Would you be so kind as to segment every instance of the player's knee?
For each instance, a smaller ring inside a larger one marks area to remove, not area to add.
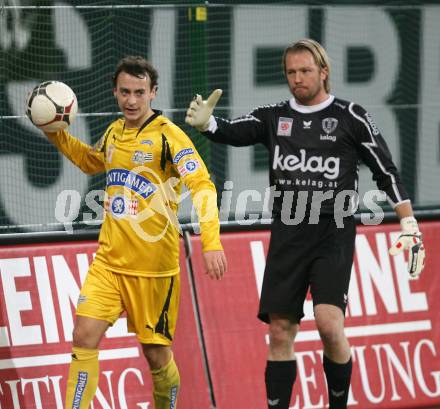
[[[317,323],[318,330],[322,341],[325,345],[333,345],[337,344],[343,340],[345,335],[344,336],[343,327],[336,323],[329,321],[327,322],[323,322]]]
[[[73,346],[81,348],[95,349],[98,348],[99,340],[97,340],[97,335],[92,331],[90,329],[78,326],[74,328],[72,336],[72,340]]]
[[[287,344],[290,346],[293,342],[294,335],[293,332],[292,324],[285,320],[276,320],[270,322],[269,329],[269,335],[271,344],[276,345],[282,345]]]
[[[151,369],[156,369],[164,367],[168,363],[171,358],[171,351],[170,347],[161,345],[149,344],[142,344],[144,356],[145,356]]]
[[[87,336],[86,332],[79,329],[75,328],[73,332],[72,339],[73,346],[83,348],[90,348],[87,341]]]
[[[337,307],[332,305],[318,304],[315,308],[315,322],[322,341],[326,346],[333,346],[345,341],[344,326],[344,317],[342,311]]]

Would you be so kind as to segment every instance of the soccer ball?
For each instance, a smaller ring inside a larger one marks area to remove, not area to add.
[[[26,114],[34,125],[46,132],[55,132],[64,129],[72,123],[77,113],[77,99],[72,89],[64,83],[56,81],[47,81],[36,86],[29,95],[27,99],[27,107]]]

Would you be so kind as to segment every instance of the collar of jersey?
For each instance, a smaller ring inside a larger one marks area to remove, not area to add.
[[[136,139],[138,135],[142,132],[144,128],[160,115],[162,114],[162,111],[153,109],[153,115],[152,115],[139,127],[134,139]],[[123,137],[123,135],[126,128],[125,128],[125,120],[123,126],[121,133],[121,140]],[[137,129],[135,128],[127,128],[128,129]]]
[[[308,106],[301,105],[296,102],[294,98],[291,98],[289,101],[290,106],[292,109],[301,113],[312,113],[317,112],[323,109],[328,107],[333,101],[335,97],[333,95],[329,95],[329,97],[324,101],[316,105]]]

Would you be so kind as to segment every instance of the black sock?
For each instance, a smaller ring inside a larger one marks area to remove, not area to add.
[[[323,360],[323,365],[327,380],[329,400],[329,409],[346,409],[352,369],[352,362],[351,357],[347,363],[343,364],[336,363],[332,361],[324,355]]]
[[[268,408],[271,409],[288,409],[290,403],[292,388],[296,378],[296,360],[292,360],[290,361],[267,361],[265,376],[266,389]]]

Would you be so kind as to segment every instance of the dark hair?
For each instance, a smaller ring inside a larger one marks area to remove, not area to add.
[[[151,88],[152,90],[158,83],[158,73],[151,63],[142,57],[138,56],[127,56],[120,60],[116,67],[115,72],[112,79],[115,88],[117,84],[117,79],[120,73],[124,72],[130,75],[140,78],[147,76],[150,78]]]

